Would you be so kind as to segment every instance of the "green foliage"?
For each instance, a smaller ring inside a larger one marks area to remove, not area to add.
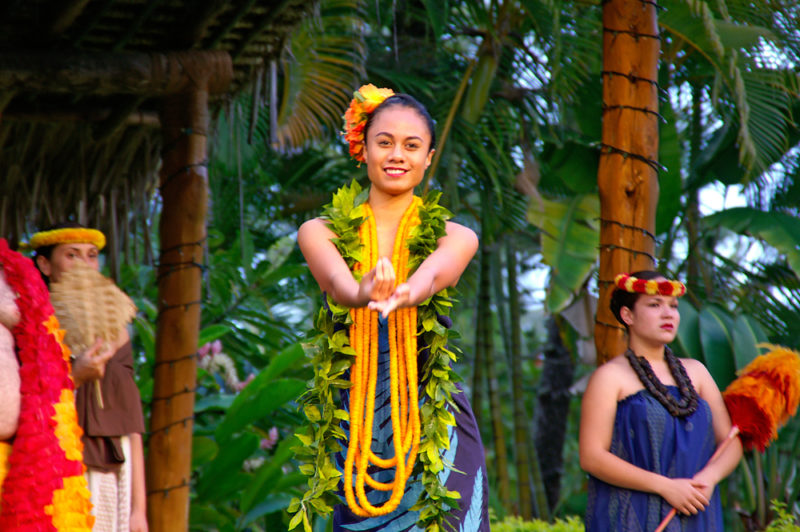
[[[749,207],[738,207],[719,212],[705,218],[705,222],[711,225],[723,227],[740,234],[752,236],[763,240],[775,248],[785,257],[788,264],[796,274],[800,276],[800,220],[796,216],[780,212],[766,211]]]
[[[786,509],[786,504],[778,501],[773,500],[771,503],[771,508],[777,515],[768,525],[764,532],[800,532],[800,525],[799,527],[796,520]]]
[[[558,519],[551,523],[542,520],[524,521],[519,516],[510,516],[499,522],[493,522],[491,528],[493,532],[583,532],[585,529],[583,522],[577,517],[571,516],[566,518],[566,520]]]
[[[698,311],[683,298],[679,302],[681,319],[677,336],[673,347],[679,356],[696,358],[704,363],[720,388],[724,389],[735,377],[735,371],[743,367],[759,354],[756,346],[768,340],[767,336],[763,329],[752,317],[745,315],[733,316],[717,306],[709,305],[705,306]]]
[[[550,285],[548,289],[547,306],[550,312],[560,312],[572,301],[573,297],[583,286],[596,263],[597,257],[596,247],[599,236],[599,201],[596,195],[573,196],[565,201],[552,201],[542,198],[539,202],[535,201],[531,202],[529,217],[532,223],[542,230],[542,251],[545,260],[551,269]]]

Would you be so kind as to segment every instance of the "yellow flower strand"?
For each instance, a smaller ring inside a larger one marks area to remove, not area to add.
[[[361,517],[385,515],[395,510],[402,499],[417,456],[421,428],[418,397],[416,307],[397,309],[389,318],[390,376],[390,393],[391,415],[395,456],[388,460],[375,455],[371,447],[375,406],[375,393],[378,363],[378,313],[365,307],[351,310],[353,322],[350,328],[350,340],[356,355],[351,371],[350,420],[350,434],[344,473],[345,498],[352,512]],[[392,261],[398,285],[407,281],[409,252],[406,243],[413,228],[420,223],[418,212],[421,200],[415,196],[399,225],[393,248]],[[364,262],[356,265],[355,270],[362,275],[374,268],[378,259],[378,244],[374,216],[368,204],[364,204],[365,220],[358,233],[363,244]],[[386,469],[396,468],[393,482],[380,482],[373,479],[367,471],[370,464]],[[391,493],[389,500],[377,507],[371,504],[366,496],[365,485]],[[352,474],[354,466],[356,471],[354,483]]]
[[[101,231],[90,228],[73,228],[69,227],[37,232],[33,235],[29,243],[20,245],[21,247],[34,250],[43,247],[62,244],[75,243],[85,243],[94,244],[100,251],[106,245],[106,237]]]

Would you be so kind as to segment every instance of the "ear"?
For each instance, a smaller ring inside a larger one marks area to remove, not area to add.
[[[43,255],[36,255],[36,264],[39,269],[45,276],[50,277],[52,272],[51,264],[49,260]]]
[[[433,155],[434,155],[436,150],[435,149],[431,149],[427,155],[427,156],[425,164],[425,169],[427,170],[430,165],[432,161]]]
[[[629,327],[634,323],[633,311],[628,307],[624,306],[620,308],[620,316],[625,324]]]

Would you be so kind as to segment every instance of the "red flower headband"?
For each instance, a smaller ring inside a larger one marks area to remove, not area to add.
[[[685,294],[686,288],[684,284],[678,281],[664,280],[663,281],[639,279],[628,274],[622,273],[615,277],[614,283],[617,288],[633,293],[638,293],[650,295],[657,295],[679,297]]]
[[[345,140],[349,142],[349,153],[356,161],[365,162],[363,152],[365,143],[364,130],[366,122],[370,114],[386,99],[396,94],[389,88],[378,88],[372,84],[362,85],[354,94],[354,97],[344,115],[344,130]]]

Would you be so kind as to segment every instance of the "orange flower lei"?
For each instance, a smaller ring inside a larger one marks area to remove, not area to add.
[[[396,336],[390,333],[390,386],[391,416],[395,457],[387,460],[376,456],[371,450],[378,362],[378,313],[364,307],[350,310],[353,322],[350,328],[350,339],[357,356],[350,372],[351,383],[350,435],[344,471],[344,490],[348,505],[353,513],[362,517],[386,515],[397,508],[404,494],[406,484],[415,463],[420,439],[420,425],[417,368],[417,307],[400,308],[389,315],[389,331],[396,331]],[[406,282],[409,272],[408,264],[409,250],[405,244],[411,232],[420,222],[418,211],[422,199],[415,197],[404,214],[399,225],[394,245],[392,260],[398,284]],[[366,220],[359,232],[363,245],[363,261],[356,265],[356,271],[362,276],[374,268],[378,259],[377,234],[374,217],[369,206],[366,202],[364,206]],[[369,463],[381,468],[395,468],[395,477],[393,483],[376,482],[367,471]],[[378,490],[391,491],[391,497],[382,506],[376,507],[369,502],[365,493],[365,483]],[[354,463],[356,468],[355,495],[352,474]]]
[[[349,153],[357,162],[365,162],[363,153],[365,144],[364,129],[369,115],[386,99],[395,93],[389,88],[379,88],[372,84],[362,85],[354,94],[354,97],[344,115],[344,133],[345,139],[349,144]]]
[[[20,362],[20,379],[21,407],[17,432],[12,447],[2,494],[2,508],[0,512],[0,531],[57,531],[90,532],[94,523],[82,457],[81,429],[78,425],[73,393],[74,385],[69,374],[69,350],[62,342],[64,334],[55,318],[47,289],[31,260],[9,249],[5,240],[0,240],[0,259],[8,284],[18,295],[17,302],[21,317],[13,332]]]
[[[639,279],[628,274],[622,273],[616,276],[614,282],[617,288],[633,293],[639,293],[649,295],[656,295],[680,297],[685,294],[686,288],[684,284],[678,281],[666,280],[663,281]]]
[[[29,243],[23,246],[30,249],[36,249],[43,247],[54,245],[70,243],[87,243],[94,244],[100,251],[105,246],[106,240],[105,236],[101,231],[90,228],[61,228],[51,230],[38,232],[34,234]]]

